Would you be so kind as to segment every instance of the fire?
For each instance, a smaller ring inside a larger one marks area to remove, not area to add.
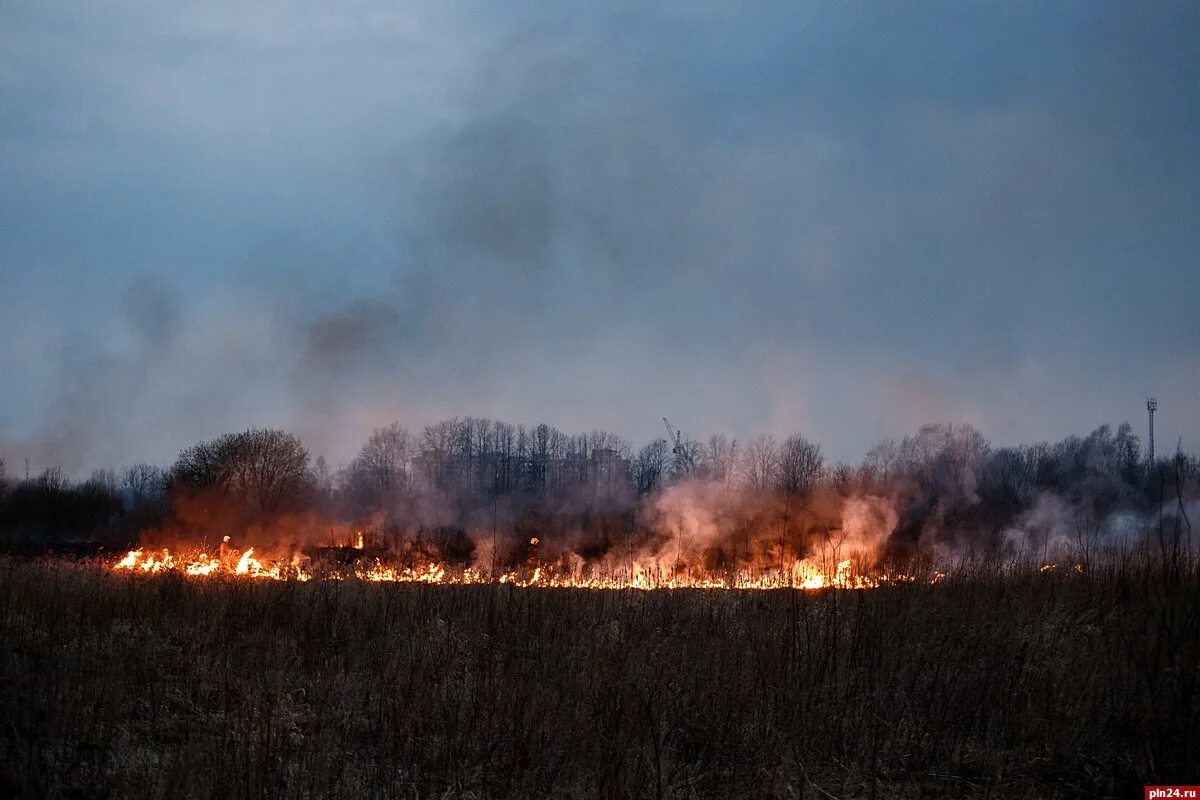
[[[1042,573],[1052,572],[1058,570],[1060,566],[1060,564],[1056,562],[1043,563],[1038,569]],[[1084,565],[1080,563],[1075,563],[1071,565],[1071,569],[1078,573],[1084,573],[1085,569]]]
[[[209,559],[206,553],[201,553],[197,560],[187,565],[185,569],[186,574],[196,576],[203,576],[211,574],[220,568],[220,561]]]
[[[947,572],[936,570],[919,575],[877,569],[864,570],[855,558],[797,560],[788,570],[765,568],[712,572],[683,564],[657,561],[635,561],[613,566],[552,563],[530,558],[524,566],[493,574],[474,567],[455,566],[435,561],[404,565],[364,554],[351,564],[324,565],[297,551],[279,559],[261,555],[253,546],[241,550],[229,546],[227,536],[215,557],[203,550],[185,551],[133,549],[109,564],[112,571],[133,574],[178,574],[194,579],[239,579],[283,581],[356,580],[367,582],[454,585],[502,584],[525,588],[568,588],[606,590],[701,589],[714,590],[861,590],[905,584],[936,584],[946,580]],[[1084,564],[1036,563],[1029,568],[1040,573],[1084,573]]]
[[[140,549],[131,550],[112,566],[114,570],[155,574],[167,572],[177,572],[192,577],[206,577],[216,575],[228,575],[279,580],[309,580],[309,575],[298,560],[288,564],[273,561],[266,564],[254,556],[255,549],[251,547],[242,552],[232,551],[227,552],[223,542],[221,556],[214,558],[202,551],[188,557],[176,555],[168,549],[147,553]]]
[[[250,574],[251,565],[256,566],[256,570],[261,568],[261,562],[253,558],[254,548],[248,548],[238,560],[235,570],[235,574],[241,575]]]
[[[675,565],[634,563],[606,571],[599,568],[566,570],[554,564],[531,563],[526,568],[490,575],[472,567],[458,568],[435,562],[407,566],[385,563],[379,559],[362,559],[348,567],[317,568],[311,560],[296,552],[288,559],[261,558],[253,546],[241,550],[227,547],[227,539],[216,558],[201,550],[189,555],[164,549],[159,551],[131,550],[111,566],[114,571],[153,574],[174,572],[193,578],[224,578],[307,581],[316,578],[331,580],[353,579],[374,582],[472,585],[493,582],[520,587],[607,589],[727,589],[762,590],[791,588],[805,590],[875,588],[884,584],[915,581],[910,575],[860,574],[852,559],[842,559],[826,567],[812,560],[797,561],[789,571],[769,570],[747,570],[718,574]]]

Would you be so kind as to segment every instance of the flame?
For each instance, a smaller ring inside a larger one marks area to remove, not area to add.
[[[492,576],[474,568],[459,569],[436,561],[408,566],[384,563],[381,559],[363,559],[348,568],[317,569],[305,556],[295,552],[287,559],[261,558],[253,546],[242,550],[226,547],[224,542],[217,558],[201,550],[187,556],[164,549],[160,551],[131,550],[111,565],[114,571],[152,574],[176,572],[192,578],[225,578],[308,581],[317,578],[332,580],[354,579],[373,582],[474,585],[493,582],[520,587],[607,589],[736,589],[759,590],[792,588],[812,591],[824,589],[868,589],[891,583],[916,581],[912,576],[885,573],[870,575],[859,573],[852,559],[841,559],[829,569],[812,560],[797,561],[789,571],[769,570],[744,570],[720,574],[655,563],[634,563],[607,572],[599,568],[567,570],[553,564],[536,564]]]
[[[244,575],[250,573],[250,569],[252,564],[261,569],[261,564],[258,560],[253,558],[254,547],[246,550],[238,560],[235,570],[235,574]]]
[[[226,555],[224,545],[222,556],[215,558],[211,557],[205,552],[199,552],[191,557],[178,556],[167,549],[152,553],[146,553],[140,549],[131,550],[112,566],[114,570],[155,574],[165,572],[178,572],[191,577],[206,577],[216,575],[228,575],[279,580],[307,580],[311,577],[300,560],[294,560],[289,564],[274,562],[267,564],[255,557],[253,546],[239,553],[235,550]]]
[[[358,531],[356,534],[356,537],[352,548],[361,550],[364,549],[365,545],[364,535],[362,531]]]
[[[201,553],[197,560],[187,565],[185,569],[186,574],[196,576],[202,576],[209,575],[216,571],[220,566],[219,561],[209,559],[206,553]]]

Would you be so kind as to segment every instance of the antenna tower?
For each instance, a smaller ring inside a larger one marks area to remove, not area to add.
[[[1149,423],[1148,434],[1149,432],[1147,457],[1150,464],[1154,464],[1155,458],[1154,427],[1154,416],[1158,406],[1156,399],[1152,397],[1147,399],[1148,421]]]

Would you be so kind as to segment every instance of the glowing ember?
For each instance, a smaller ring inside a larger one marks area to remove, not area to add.
[[[1060,568],[1060,564],[1056,562],[1048,562],[1042,564],[1039,568],[1039,572],[1045,573],[1050,572],[1054,572]],[[1084,573],[1085,571],[1084,565],[1080,563],[1075,563],[1071,565],[1071,569],[1078,573]]]

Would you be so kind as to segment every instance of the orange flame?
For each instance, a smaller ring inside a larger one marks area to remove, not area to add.
[[[288,560],[258,558],[253,546],[241,551],[222,548],[222,554],[215,558],[202,551],[186,556],[165,549],[155,552],[133,549],[112,565],[113,571],[150,574],[174,572],[193,578],[214,577],[306,581],[317,577],[329,580],[353,579],[376,582],[472,585],[493,582],[520,587],[607,589],[737,589],[760,590],[790,588],[806,590],[875,588],[884,584],[916,581],[912,576],[887,574],[867,575],[858,572],[852,559],[841,559],[830,570],[811,560],[797,561],[788,572],[747,570],[718,574],[687,568],[675,568],[652,563],[635,563],[606,573],[599,568],[565,571],[553,565],[534,564],[525,569],[508,571],[492,576],[474,568],[457,569],[436,561],[414,566],[388,565],[378,559],[362,560],[348,568],[315,569],[310,561],[297,553]]]

